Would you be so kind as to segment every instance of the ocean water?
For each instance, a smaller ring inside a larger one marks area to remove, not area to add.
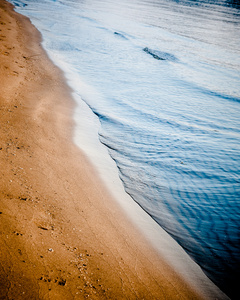
[[[240,77],[240,2],[235,0],[124,0],[120,1],[110,0],[11,0],[19,12],[28,16],[43,35],[43,44],[53,61],[63,68],[75,94],[85,102],[100,120],[99,139],[107,148],[111,157],[115,161],[126,192],[165,230],[177,241],[218,287],[233,299],[237,297],[238,283],[240,276]]]

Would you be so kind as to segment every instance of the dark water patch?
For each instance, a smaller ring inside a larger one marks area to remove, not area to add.
[[[226,6],[232,7],[236,9],[239,9],[240,11],[240,0],[227,0],[226,2]]]
[[[29,4],[27,4],[22,1],[13,1],[13,4],[17,7],[25,7]]]
[[[164,52],[157,50],[153,50],[148,48],[148,47],[144,47],[146,48],[143,48],[143,51],[150,55],[155,59],[160,60],[177,61],[177,59],[174,55]]]
[[[128,40],[128,38],[123,34],[115,31],[114,34],[115,35],[126,40]]]
[[[221,7],[231,7],[236,9],[240,9],[240,0],[217,0],[219,1],[213,0],[198,0],[200,1],[192,0],[172,0],[172,1],[185,6],[188,7],[194,6],[207,7],[209,6],[210,7],[215,5]]]

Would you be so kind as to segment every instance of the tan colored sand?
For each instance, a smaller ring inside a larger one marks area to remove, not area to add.
[[[63,75],[49,60],[40,45],[40,35],[27,19],[14,12],[11,6],[4,1],[0,0],[0,218],[0,299],[177,299],[199,299],[190,286],[151,249],[109,195],[85,157],[72,142],[72,132],[73,128],[72,115],[74,105],[69,88],[65,85]]]

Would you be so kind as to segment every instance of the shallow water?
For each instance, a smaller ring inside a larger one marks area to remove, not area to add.
[[[20,12],[30,17],[32,21],[43,34],[44,44],[55,62],[63,65],[68,73],[69,82],[77,95],[81,97],[98,117],[101,123],[99,135],[101,142],[107,146],[110,154],[116,163],[126,191],[146,211],[180,244],[222,290],[233,298],[238,288],[240,253],[239,245],[240,205],[240,28],[240,8],[239,1],[196,1],[136,0],[128,1],[100,0],[30,1],[10,1],[17,5]]]

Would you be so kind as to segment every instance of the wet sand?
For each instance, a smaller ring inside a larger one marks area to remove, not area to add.
[[[62,73],[57,67],[53,65],[40,45],[41,37],[39,33],[27,18],[15,13],[12,6],[4,1],[0,0],[0,158],[1,165],[0,172],[0,299],[178,299],[196,299],[207,298],[201,288],[196,289],[159,254],[148,243],[138,230],[126,216],[119,204],[113,199],[88,160],[72,140],[74,124],[72,117],[75,105]]]

